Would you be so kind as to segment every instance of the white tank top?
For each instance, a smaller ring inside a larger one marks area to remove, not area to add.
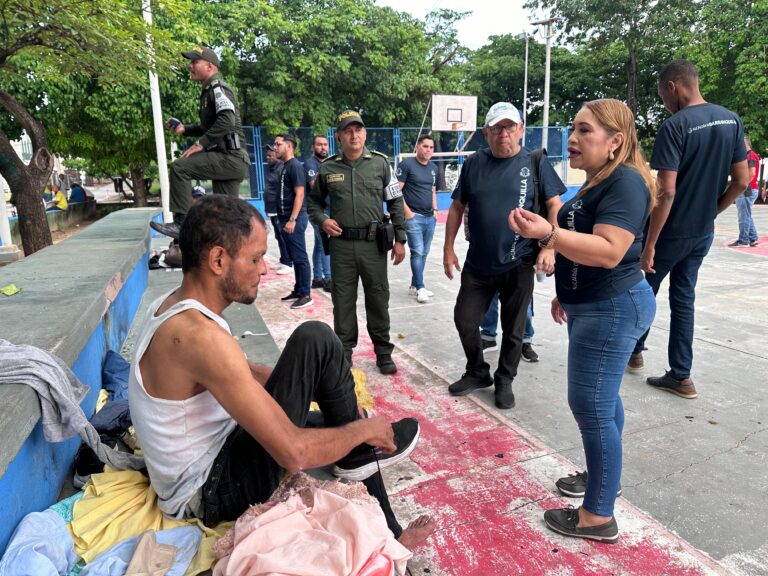
[[[159,307],[173,291],[157,299],[150,307],[142,331],[138,339],[129,376],[129,403],[132,421],[143,451],[152,486],[157,493],[159,508],[167,515],[177,518],[184,517],[187,505],[206,481],[213,463],[227,437],[237,424],[208,390],[185,400],[168,400],[150,396],[144,388],[139,366],[142,358],[157,330],[163,322],[175,315],[190,309],[198,310],[231,334],[226,321],[196,300],[188,299],[176,303],[161,315],[155,316]]]

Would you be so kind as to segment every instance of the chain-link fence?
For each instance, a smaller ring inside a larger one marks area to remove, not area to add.
[[[449,155],[432,158],[439,168],[437,187],[441,191],[452,191],[455,186],[463,159],[457,151],[474,152],[487,145],[481,130],[471,133],[443,132],[431,133],[435,140],[435,152]],[[387,155],[394,167],[399,160],[400,154],[413,152],[419,133],[419,127],[386,128],[382,127],[367,127],[367,144],[369,149],[378,151]],[[272,143],[277,134],[271,133],[264,127],[244,126],[246,146],[251,162],[249,173],[248,189],[252,198],[262,199],[264,190],[264,176],[266,172],[265,145]],[[567,181],[567,145],[568,129],[564,127],[548,127],[548,158],[563,181]],[[303,162],[312,155],[312,143],[316,133],[312,127],[297,127],[286,131],[297,139],[296,156]],[[526,131],[524,145],[530,149],[541,147],[543,127],[528,127]],[[328,138],[332,154],[336,149],[334,138],[335,130],[331,129],[324,135]]]

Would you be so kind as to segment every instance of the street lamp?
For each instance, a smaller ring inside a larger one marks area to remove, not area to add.
[[[546,46],[545,71],[544,101],[543,120],[542,148],[546,148],[548,143],[549,104],[550,70],[550,41],[553,35],[552,30],[552,24],[558,20],[554,17],[536,22],[530,23],[535,26],[546,26],[545,32]]]
[[[524,79],[523,109],[523,118],[524,130],[523,134],[522,145],[525,146],[527,126],[527,94],[528,72],[528,57],[529,41],[530,35],[525,31],[517,35],[517,39],[521,40],[525,40],[525,56]]]

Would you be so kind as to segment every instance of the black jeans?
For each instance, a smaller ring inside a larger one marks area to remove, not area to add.
[[[321,322],[309,321],[299,326],[290,337],[265,387],[296,426],[305,427],[310,404],[314,399],[319,404],[327,427],[341,426],[359,418],[358,407],[354,389],[354,381],[340,342],[330,327]],[[229,436],[217,457],[202,490],[203,518],[206,525],[214,525],[222,521],[235,520],[252,504],[262,503],[270,497],[286,472],[259,443],[239,426]],[[377,472],[364,482],[370,494],[377,498],[385,515],[388,526],[397,539],[402,532],[391,508],[381,474]]]
[[[454,321],[467,359],[466,368],[466,377],[486,380],[490,374],[490,366],[484,359],[479,327],[495,293],[499,292],[500,315],[502,330],[501,348],[498,367],[494,375],[494,381],[498,383],[511,382],[516,375],[522,352],[522,342],[528,304],[532,296],[534,272],[532,260],[527,258],[516,267],[504,273],[490,276],[481,276],[473,274],[465,267],[461,275],[461,284],[454,311]]]

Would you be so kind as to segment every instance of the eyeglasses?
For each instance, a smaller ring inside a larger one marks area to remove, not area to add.
[[[508,133],[512,133],[516,129],[517,125],[515,123],[510,125],[506,125],[504,126],[500,125],[496,125],[488,128],[492,133],[498,135],[505,131]]]

